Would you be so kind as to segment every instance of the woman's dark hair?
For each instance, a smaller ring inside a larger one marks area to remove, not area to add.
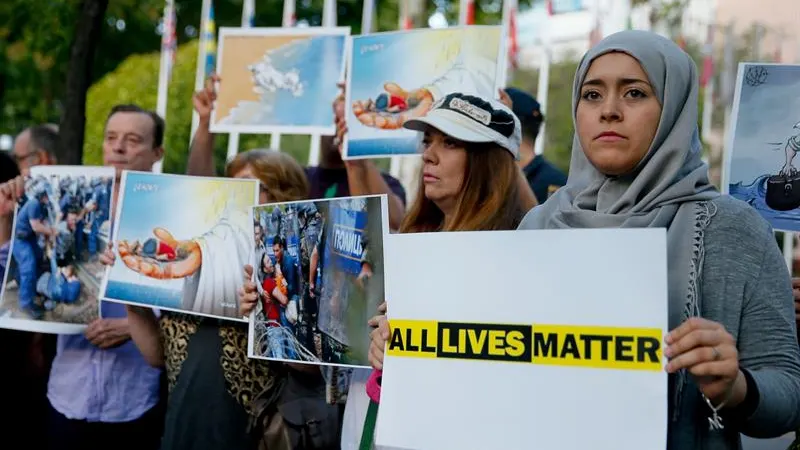
[[[272,240],[272,245],[278,245],[283,249],[287,248],[286,247],[286,243],[284,238],[279,235],[275,235]]]
[[[416,198],[400,228],[400,232],[465,231],[512,230],[516,228],[524,214],[519,191],[519,170],[511,153],[507,150],[494,144],[466,144],[467,160],[464,179],[455,212],[449,224],[444,224],[444,214],[432,201],[425,197],[423,180],[421,176]]]
[[[8,152],[2,151],[0,154],[0,183],[4,183],[11,180],[16,177],[20,175],[20,171],[16,162]]]

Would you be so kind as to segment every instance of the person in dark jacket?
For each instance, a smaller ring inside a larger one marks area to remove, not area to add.
[[[543,203],[557,189],[566,184],[567,178],[565,174],[545,159],[543,155],[536,155],[534,150],[536,141],[544,118],[537,100],[529,94],[519,89],[513,88],[504,89],[512,101],[512,109],[521,121],[522,129],[522,142],[520,146],[520,158],[518,163],[522,169],[525,176],[539,203]]]

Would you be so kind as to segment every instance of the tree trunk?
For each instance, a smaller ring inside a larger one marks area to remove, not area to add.
[[[60,164],[71,165],[78,165],[82,163],[84,137],[86,101],[87,91],[90,86],[91,74],[97,43],[101,34],[105,12],[107,8],[109,0],[83,0],[75,30],[72,44],[66,81],[63,113],[61,118],[59,130],[60,140],[56,155]]]

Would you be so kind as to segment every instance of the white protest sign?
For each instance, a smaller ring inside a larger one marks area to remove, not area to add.
[[[667,429],[667,382],[662,347],[668,324],[666,242],[665,229],[617,229],[404,234],[389,236],[386,241],[386,290],[392,335],[387,346],[375,443],[381,447],[421,450],[461,449],[556,449],[633,450],[666,448]]]

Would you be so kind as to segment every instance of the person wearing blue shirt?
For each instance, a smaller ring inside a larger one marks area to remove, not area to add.
[[[94,206],[94,210],[93,219],[90,226],[90,231],[88,239],[88,249],[90,256],[96,254],[99,248],[98,244],[100,227],[109,218],[110,200],[110,196],[107,188],[103,180],[98,178],[92,181],[92,190],[91,201]]]
[[[131,338],[125,305],[100,301],[101,317],[88,325],[84,335],[62,335],[58,336],[57,353],[52,364],[47,395],[51,408],[47,427],[50,450],[124,448],[143,450],[159,449],[164,417],[161,396],[161,369],[152,367],[146,362]],[[109,195],[109,200],[117,198],[122,170],[150,171],[152,167],[163,155],[164,122],[157,114],[133,105],[120,105],[112,108],[105,125],[103,144],[104,165],[116,168],[116,182],[114,191]],[[105,220],[114,220],[107,215]]]
[[[38,266],[42,259],[42,251],[38,243],[39,234],[49,238],[56,236],[56,230],[44,223],[47,218],[47,207],[49,200],[47,192],[42,186],[38,186],[32,197],[19,210],[17,217],[17,225],[12,248],[12,254],[18,270],[18,276],[19,288],[18,292],[20,309],[36,319],[42,318],[42,311],[35,305],[36,291],[36,285],[39,274]]]
[[[540,105],[534,97],[524,91],[514,88],[506,88],[505,90],[512,102],[512,111],[520,119],[522,130],[522,141],[520,147],[520,155],[519,164],[525,176],[539,203],[544,203],[551,194],[566,184],[567,178],[565,174],[540,155],[535,155],[535,145],[544,117],[540,109]]]

